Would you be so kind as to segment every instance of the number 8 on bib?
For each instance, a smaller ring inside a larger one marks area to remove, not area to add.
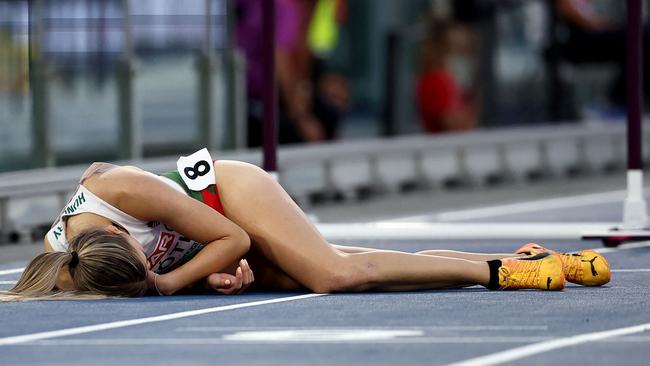
[[[195,153],[188,156],[181,156],[177,162],[177,167],[179,174],[188,188],[194,191],[200,191],[208,187],[208,186],[216,184],[216,180],[214,170],[213,161],[207,148],[203,148]]]

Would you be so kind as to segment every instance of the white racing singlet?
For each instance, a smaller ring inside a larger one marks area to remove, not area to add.
[[[203,248],[203,244],[190,240],[164,224],[159,222],[148,222],[135,218],[104,201],[82,185],[83,181],[94,174],[104,172],[117,167],[107,163],[94,163],[85,172],[75,193],[63,209],[53,225],[46,235],[48,241],[55,251],[67,251],[68,247],[66,236],[66,218],[83,213],[93,213],[106,218],[122,226],[142,245],[152,271],[162,274],[171,271],[191,259]],[[148,173],[171,187],[180,193],[187,194],[180,185],[170,179]]]

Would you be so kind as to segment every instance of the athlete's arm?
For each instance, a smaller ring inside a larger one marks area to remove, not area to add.
[[[54,251],[52,247],[47,238],[46,236],[44,239],[44,251],[47,252],[52,252]]]
[[[121,210],[141,220],[162,222],[171,227],[176,231],[190,239],[205,244],[204,248],[192,259],[169,273],[158,276],[158,289],[165,294],[171,294],[214,273],[222,272],[231,264],[239,260],[250,248],[250,239],[244,230],[212,208],[178,192],[164,183],[144,172],[133,169],[115,169],[102,175],[98,184],[105,188],[110,187],[111,192]]]

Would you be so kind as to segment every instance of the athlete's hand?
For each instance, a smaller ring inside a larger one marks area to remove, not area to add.
[[[239,294],[246,290],[254,280],[253,272],[245,259],[241,259],[234,275],[226,273],[213,273],[207,277],[207,283],[208,287],[224,294]]]

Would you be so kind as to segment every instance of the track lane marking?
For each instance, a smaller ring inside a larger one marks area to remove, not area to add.
[[[131,326],[184,318],[206,314],[271,304],[293,301],[327,295],[325,294],[306,294],[302,295],[294,296],[236,304],[193,310],[167,314],[149,317],[110,322],[78,327],[28,334],[0,338],[0,346],[12,345],[35,341],[88,333]]]
[[[650,331],[650,322],[644,324],[598,332],[587,333],[535,343],[473,358],[447,365],[450,366],[491,366],[513,361],[534,355],[554,350],[591,342],[601,341],[606,339],[644,332]]]
[[[492,331],[503,331],[507,330],[514,331],[547,331],[549,326],[545,325],[477,325],[475,326],[400,326],[399,329],[412,329],[434,331],[483,331],[487,330]],[[313,329],[316,327],[310,326],[286,327],[277,326],[251,327],[223,326],[225,327],[180,327],[175,329],[176,332],[209,332],[232,331],[261,330],[292,330]],[[379,326],[353,327],[317,327],[318,329],[333,330],[373,329],[374,330],[397,329],[393,326]]]
[[[650,269],[648,268],[641,268],[637,269],[611,269],[611,272],[626,273],[637,273],[650,272]]]
[[[484,343],[488,344],[495,343],[525,343],[551,339],[551,337],[512,337],[415,337],[411,338],[407,337],[391,339],[363,340],[328,340],[324,341],[308,340],[275,341],[271,340],[230,340],[219,337],[205,338],[111,338],[89,339],[66,339],[44,340],[18,344],[22,346],[112,346],[157,345],[208,345],[231,344],[321,344],[348,344],[353,343],[374,344],[471,344]]]
[[[272,343],[273,344],[319,344],[323,343],[332,344],[448,344],[486,344],[519,343],[537,342],[550,340],[554,337],[517,337],[513,336],[507,337],[497,337],[490,336],[486,337],[407,337],[391,339],[362,340],[318,341],[300,341],[296,340],[288,341],[254,341],[232,340],[214,337],[202,338],[107,338],[85,339],[80,338],[43,340],[19,344],[18,346],[124,346],[158,346],[165,345],[169,346],[206,345],[251,344],[259,345]],[[630,336],[626,337],[604,339],[595,341],[601,343],[646,343],[650,341],[650,336]]]
[[[616,252],[621,250],[634,249],[649,247],[650,247],[650,241],[645,241],[643,242],[639,242],[626,244],[622,244],[616,247],[610,248],[608,247],[602,248],[603,247],[591,249],[603,254],[604,253],[609,253]]]
[[[24,268],[19,268],[4,270],[0,270],[0,275],[4,275],[18,273],[22,273],[25,268],[23,267]]]
[[[536,200],[499,205],[459,210],[430,214],[424,214],[402,217],[386,220],[391,222],[398,221],[431,220],[440,222],[457,221],[484,218],[540,211],[587,206],[621,201],[624,201],[626,190],[616,190],[596,193]]]

